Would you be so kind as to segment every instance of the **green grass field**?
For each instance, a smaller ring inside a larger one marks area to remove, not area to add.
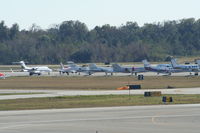
[[[145,97],[142,95],[131,95],[130,97],[127,95],[105,95],[103,96],[65,96],[59,97],[39,98],[20,99],[12,100],[0,100],[0,110],[19,110],[40,109],[45,109],[66,108],[77,108],[96,107],[104,107],[121,106],[125,106],[146,105],[158,105],[163,104],[162,101],[162,97]],[[167,103],[170,104],[187,104],[192,103],[192,104],[196,103],[200,103],[200,95],[166,95],[168,96],[172,96],[173,98],[173,103]]]
[[[176,88],[199,87],[200,85],[200,77],[198,76],[185,77],[163,76],[145,77],[145,80],[139,80],[135,77],[125,76],[121,77],[119,76],[97,77],[92,76],[90,77],[11,77],[4,80],[0,80],[0,89],[51,89],[56,90],[60,89],[69,90],[113,90],[119,87],[124,86],[128,84],[141,84],[143,89],[154,89],[172,87]],[[163,97],[145,97],[141,95],[131,95],[131,98],[127,95],[108,95],[104,96],[67,96],[61,97],[39,98],[20,99],[10,100],[0,100],[0,110],[14,110],[37,109],[42,109],[65,108],[95,107],[121,106],[146,105],[152,105],[163,104],[161,100]],[[167,95],[169,96],[173,96],[174,102],[171,104],[179,104],[200,103],[200,95]]]
[[[196,87],[200,87],[200,76],[183,77],[167,76],[146,76],[144,80],[137,80],[137,77],[127,76],[108,76],[96,77],[92,76],[76,77],[40,77],[34,76],[36,77],[10,77],[3,80],[0,80],[0,89],[51,89],[56,90],[60,89],[69,90],[113,90],[120,87],[124,86],[128,84],[141,84],[143,90],[144,89],[157,89],[168,88],[169,86],[173,88],[181,88]]]

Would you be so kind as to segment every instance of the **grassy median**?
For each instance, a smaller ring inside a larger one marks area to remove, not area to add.
[[[62,96],[58,97],[40,98],[19,99],[11,100],[0,100],[0,110],[19,110],[40,109],[45,109],[66,108],[72,108],[93,107],[105,107],[120,106],[124,106],[145,105],[158,105],[163,104],[162,102],[162,98],[161,96],[157,97],[145,97],[142,95],[131,95],[129,98],[129,95],[103,95],[101,96]],[[200,95],[164,95],[167,96],[172,96],[173,98],[173,103],[169,103],[172,104],[191,104],[200,103]]]
[[[172,88],[182,88],[199,87],[200,85],[200,76],[178,77],[180,76],[145,76],[145,80],[137,80],[137,77],[131,76],[102,76],[98,77],[94,76],[84,76],[82,77],[74,76],[66,77],[68,76],[50,77],[45,77],[41,76],[41,77],[34,76],[32,77],[10,77],[3,80],[0,80],[0,89],[51,89],[56,90],[60,89],[69,90],[113,90],[120,87],[124,86],[128,84],[141,84],[143,90],[144,89],[151,89]]]

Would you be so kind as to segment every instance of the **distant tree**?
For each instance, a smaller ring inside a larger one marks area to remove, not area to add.
[[[200,56],[200,19],[196,20],[192,17],[187,19],[176,20],[154,23],[147,23],[142,26],[138,26],[137,22],[128,22],[124,25],[118,27],[107,24],[101,26],[97,26],[93,29],[89,30],[85,24],[79,21],[65,21],[60,24],[55,24],[45,31],[35,24],[32,25],[29,30],[19,30],[19,25],[15,23],[10,28],[5,25],[4,21],[0,21],[0,64],[8,64],[13,61],[24,60],[28,61],[32,64],[57,64],[61,61],[65,62],[69,60],[76,62],[103,62],[107,61],[112,62],[140,61],[144,59],[147,59],[151,61],[164,61],[169,56]]]
[[[8,31],[7,25],[6,27],[4,21],[1,21],[0,24],[0,41],[8,40],[9,38],[9,29]]]
[[[78,51],[73,54],[70,56],[70,60],[77,62],[82,62],[87,63],[91,61],[91,56],[92,58],[91,52],[88,50],[80,50],[82,51]]]
[[[10,39],[14,39],[16,37],[19,32],[19,28],[18,24],[13,24],[11,28],[10,29]]]
[[[86,40],[87,32],[88,34],[88,29],[85,24],[78,21],[65,21],[60,25],[59,30],[59,36],[62,42],[63,41],[72,41],[70,42],[75,41],[81,42],[85,40]]]

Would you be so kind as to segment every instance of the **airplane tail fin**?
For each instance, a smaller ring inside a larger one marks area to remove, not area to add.
[[[74,63],[75,62],[69,61],[67,62],[68,66],[72,67],[76,67],[78,66]]]
[[[14,72],[12,68],[10,68],[10,71],[13,73]]]
[[[17,62],[11,62],[14,64],[19,64],[20,65],[22,69],[28,69],[30,68],[26,66],[24,61],[21,61]]]
[[[64,69],[64,66],[62,62],[60,64],[61,69]]]
[[[150,63],[145,59],[146,60],[142,60],[142,61],[144,65],[144,67],[149,67],[150,65]]]
[[[174,68],[178,66],[177,61],[175,58],[172,58],[171,61],[172,67],[174,67]]]
[[[197,60],[196,61],[196,62],[200,68],[200,59],[199,59]]]
[[[89,66],[90,69],[96,69],[97,67],[97,65],[93,63],[90,63]]]
[[[121,70],[121,66],[118,64],[112,64],[113,70],[116,71],[120,71]]]
[[[24,61],[20,61],[19,64],[20,64],[22,69],[28,69],[28,68],[25,63]]]

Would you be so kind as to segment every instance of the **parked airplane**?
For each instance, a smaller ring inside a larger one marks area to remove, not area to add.
[[[62,74],[67,73],[68,76],[70,72],[71,73],[75,73],[79,72],[80,75],[81,69],[82,71],[81,67],[80,67],[75,64],[73,63],[75,62],[70,62],[72,61],[68,62],[68,66],[66,67],[61,63],[60,62],[61,68],[59,71],[61,75],[62,73],[64,73]]]
[[[171,64],[159,64],[155,66],[150,65],[150,63],[146,60],[144,60],[142,61],[146,70],[154,72],[157,72],[157,74],[163,73],[166,74],[171,75],[171,73],[174,73],[183,72],[183,70],[180,70],[173,68]]]
[[[137,74],[138,73],[147,72],[147,69],[146,71],[144,67],[128,67],[122,66],[118,64],[112,64],[113,70],[114,72],[127,73],[131,73],[131,74],[135,73],[136,76]]]
[[[196,60],[197,64],[188,64],[186,65],[178,64],[176,59],[172,58],[171,61],[172,67],[176,69],[182,70],[186,72],[190,72],[190,75],[192,71],[193,73],[194,71],[195,75],[198,75],[198,72],[200,72],[200,60]]]
[[[4,75],[6,74],[0,73],[0,79],[5,79],[6,76]]]
[[[43,71],[44,72],[48,72],[49,75],[51,71],[52,73],[52,69],[51,69],[46,66],[41,66],[31,67],[27,67],[24,61],[19,61],[21,62],[13,62],[19,64],[20,64],[22,68],[23,71],[25,72],[29,72],[29,74],[30,76],[34,74],[41,75]]]
[[[90,63],[87,70],[89,75],[90,75],[96,72],[105,72],[106,76],[109,72],[112,76],[113,74],[113,68],[109,67],[99,67],[95,64],[94,63]]]

